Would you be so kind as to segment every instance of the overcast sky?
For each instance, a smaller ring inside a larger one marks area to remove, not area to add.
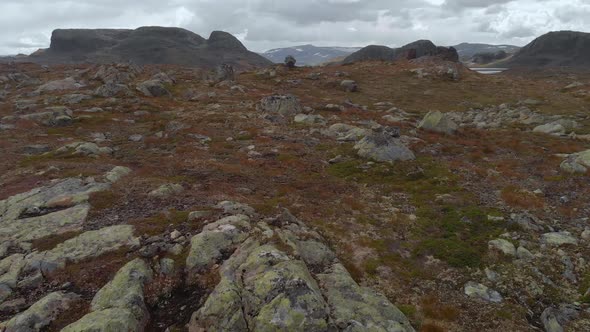
[[[263,51],[273,48],[312,43],[319,46],[364,46],[370,44],[399,46],[418,39],[429,39],[439,45],[452,45],[463,42],[505,43],[523,45],[540,35],[553,30],[567,30],[590,31],[590,0],[341,0],[140,0],[0,0],[0,54],[28,53],[49,46],[51,31],[57,28],[135,28],[141,26],[176,26],[186,28],[207,38],[211,30],[223,30],[237,35],[250,50]]]

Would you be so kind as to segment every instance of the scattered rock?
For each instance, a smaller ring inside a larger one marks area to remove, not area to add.
[[[457,124],[446,115],[438,111],[430,111],[418,125],[418,128],[448,134],[452,134],[456,132],[458,128]]]
[[[470,297],[477,298],[490,302],[498,303],[502,302],[502,296],[496,291],[488,288],[487,286],[470,281],[464,287],[464,291],[466,295]]]
[[[136,89],[147,97],[152,97],[173,96],[166,88],[161,80],[155,79],[145,81],[139,84]]]
[[[72,293],[58,292],[54,292],[49,294],[34,304],[25,311],[17,315],[8,321],[0,324],[0,328],[7,332],[34,331],[42,331],[53,321],[57,319],[59,315],[73,306],[76,302],[80,301],[80,296]]]
[[[151,197],[163,198],[182,193],[184,190],[183,186],[179,184],[165,184],[147,194]]]
[[[271,115],[277,115],[290,118],[295,116],[297,114],[302,113],[302,107],[297,97],[290,95],[274,95],[263,98],[257,106],[257,110],[261,112],[267,113]]]
[[[358,86],[355,80],[342,80],[340,84],[341,88],[348,92],[357,92],[358,90]]]
[[[374,132],[366,136],[355,145],[354,148],[359,156],[363,158],[370,159],[382,162],[387,162],[413,160],[415,156],[412,151],[408,148],[398,139],[385,130],[378,132]]]
[[[556,232],[546,233],[541,236],[541,241],[546,244],[551,245],[557,246],[568,245],[577,245],[578,243],[577,239],[572,236],[569,232],[564,231],[562,232]]]
[[[41,86],[36,91],[40,93],[48,92],[68,90],[73,90],[78,89],[84,86],[83,84],[79,83],[73,78],[69,77],[69,78],[49,82]]]
[[[298,123],[302,123],[311,125],[316,124],[325,124],[326,120],[321,115],[309,114],[297,114],[294,119],[294,122]]]
[[[515,256],[516,254],[516,249],[514,245],[510,242],[504,239],[497,239],[488,242],[488,246],[491,250],[495,250],[500,252],[508,256]]]

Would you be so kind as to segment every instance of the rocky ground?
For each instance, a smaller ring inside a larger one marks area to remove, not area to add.
[[[385,64],[368,62],[345,66],[288,69],[281,66],[236,74],[227,66],[211,72],[176,67],[98,66],[86,65],[45,67],[29,64],[0,66],[0,329],[7,331],[478,331],[589,331],[590,327],[590,225],[588,220],[590,189],[590,75],[564,73],[481,75],[435,58]]]

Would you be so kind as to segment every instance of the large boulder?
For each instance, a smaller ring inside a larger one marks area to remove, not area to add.
[[[418,128],[442,133],[447,134],[452,134],[456,132],[458,128],[457,124],[448,116],[444,114],[439,111],[431,111],[424,117],[422,121],[418,124]]]
[[[276,115],[284,117],[292,118],[297,114],[302,113],[302,109],[303,110],[298,98],[292,95],[271,95],[263,98],[257,106],[258,111],[266,113],[270,115]]]

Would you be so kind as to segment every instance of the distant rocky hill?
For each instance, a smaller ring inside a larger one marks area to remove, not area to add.
[[[461,61],[465,61],[476,62],[472,60],[476,54],[496,54],[503,51],[508,54],[512,54],[518,52],[520,49],[520,47],[513,45],[508,45],[504,44],[500,45],[485,44],[479,43],[463,43],[453,46],[457,51],[461,60]]]
[[[297,61],[297,65],[317,65],[328,62],[336,58],[345,57],[358,50],[361,48],[347,47],[319,47],[307,44],[309,45],[303,45],[291,47],[273,49],[260,54],[275,63],[281,63],[284,61],[285,57],[291,55],[295,57]]]
[[[179,28],[157,27],[142,27],[134,30],[122,29],[60,29],[53,31],[50,48],[41,52],[35,52],[25,60],[34,62],[51,64],[60,63],[80,63],[84,62],[99,63],[125,62],[130,61],[139,65],[152,64],[170,64],[209,68],[225,62],[239,68],[250,68],[268,65],[272,63],[256,53],[248,51],[240,41],[231,34],[220,31],[215,31],[206,39],[190,31]]]
[[[590,33],[570,31],[559,31],[555,32],[550,32],[536,39],[524,47],[511,58],[502,64],[509,67],[573,67],[577,68],[584,67],[590,67]]]
[[[456,50],[452,47],[449,48],[437,46],[429,40],[418,40],[397,49],[379,45],[370,45],[350,55],[343,60],[343,63],[347,64],[362,61],[376,60],[387,61],[391,61],[404,58],[409,59],[419,58],[423,56],[437,56],[450,61],[458,62],[458,55]]]

